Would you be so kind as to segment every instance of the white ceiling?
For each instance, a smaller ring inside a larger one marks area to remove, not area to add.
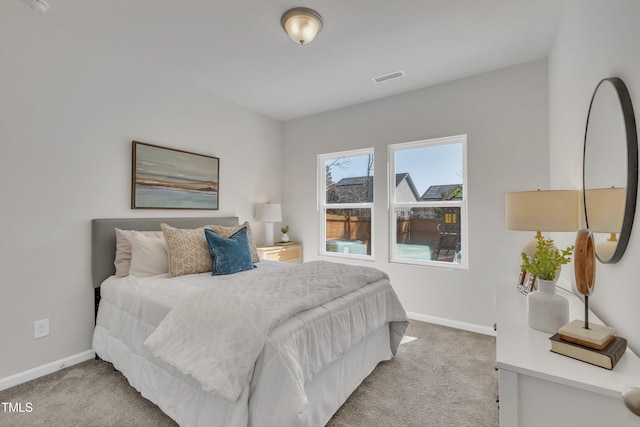
[[[46,0],[52,8],[41,18],[96,45],[97,52],[118,52],[152,71],[158,70],[270,117],[283,121],[376,99],[540,58],[547,56],[564,8],[565,0],[301,0]],[[287,9],[297,6],[312,7],[324,17],[324,28],[312,43],[303,47],[293,43],[280,27],[280,17]],[[406,77],[375,85],[371,78],[399,70],[405,71]]]

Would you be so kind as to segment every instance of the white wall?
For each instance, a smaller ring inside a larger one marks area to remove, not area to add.
[[[0,191],[4,231],[0,248],[0,379],[19,372],[90,350],[93,327],[93,292],[90,273],[90,219],[99,217],[236,215],[253,223],[257,236],[262,236],[262,226],[252,221],[256,202],[280,201],[280,160],[282,133],[281,123],[264,117],[178,81],[138,68],[131,59],[112,54],[48,25],[44,15],[35,14],[19,2],[6,2],[0,14]],[[138,140],[220,157],[220,211],[130,210],[131,140]],[[51,336],[33,340],[33,321],[49,317],[51,326]]]
[[[494,305],[495,284],[516,282],[519,269],[519,253],[523,244],[532,237],[531,233],[507,231],[504,227],[504,192],[548,187],[548,115],[547,66],[546,59],[534,62],[380,100],[291,121],[284,123],[283,188],[283,215],[290,226],[292,239],[304,241],[304,261],[319,258],[316,162],[316,154],[370,147],[375,147],[375,262],[369,263],[389,273],[393,285],[407,311],[490,328],[495,320]],[[387,145],[464,133],[468,135],[468,173],[469,249],[469,270],[465,271],[393,264],[388,263],[388,224],[386,194],[387,176]]]
[[[586,119],[592,94],[598,82],[603,78],[617,76],[624,80],[630,92],[638,124],[640,107],[640,58],[638,44],[640,29],[638,22],[640,15],[640,2],[633,0],[571,0],[568,5],[549,60],[550,164],[551,184],[559,188],[582,188],[582,154]],[[636,215],[635,224],[627,250],[620,263],[609,265],[597,263],[595,292],[590,299],[590,306],[605,322],[616,328],[619,334],[627,338],[630,346],[637,354],[640,350],[640,308],[640,287],[637,280],[640,275],[640,223]]]

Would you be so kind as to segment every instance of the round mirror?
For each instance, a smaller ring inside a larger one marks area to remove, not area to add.
[[[635,118],[631,99],[626,86],[621,79],[614,77],[601,80],[596,87],[590,105],[585,133],[583,167],[584,208],[587,228],[593,232],[596,256],[602,263],[615,263],[621,259],[627,246],[633,223],[635,213],[638,178],[638,150]]]

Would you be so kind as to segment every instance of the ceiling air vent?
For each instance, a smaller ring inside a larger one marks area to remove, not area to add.
[[[390,73],[380,76],[376,77],[372,79],[376,84],[382,83],[387,81],[405,76],[405,73],[402,71],[397,71],[395,72]]]

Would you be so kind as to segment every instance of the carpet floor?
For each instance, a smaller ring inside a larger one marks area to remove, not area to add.
[[[401,345],[395,359],[380,363],[347,400],[326,426],[333,427],[383,427],[391,426],[422,427],[487,427],[498,426],[498,406],[496,402],[498,387],[495,366],[495,338],[423,322],[411,321],[406,335],[415,339]],[[0,392],[0,402],[20,404],[23,412],[3,410],[7,405],[0,406],[0,426],[15,427],[45,426],[50,427],[147,427],[177,426],[174,422],[156,406],[144,398],[128,384],[127,380],[107,362],[91,360]]]

